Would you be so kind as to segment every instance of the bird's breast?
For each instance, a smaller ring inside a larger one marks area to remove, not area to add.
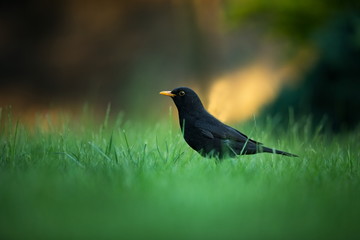
[[[201,130],[194,125],[194,122],[188,122],[187,123],[186,118],[182,127],[183,136],[188,145],[195,150],[198,151],[211,147],[212,143],[211,139],[210,139],[206,137],[202,134]]]

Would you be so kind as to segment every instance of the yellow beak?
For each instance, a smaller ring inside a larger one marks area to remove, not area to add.
[[[172,91],[161,91],[160,94],[163,95],[173,97],[177,95],[170,92]]]

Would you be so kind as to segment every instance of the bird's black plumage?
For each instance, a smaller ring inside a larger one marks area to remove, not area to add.
[[[297,156],[293,154],[263,146],[262,144],[251,139],[237,130],[223,123],[207,112],[197,94],[192,89],[184,87],[180,87],[173,90],[160,92],[160,94],[170,96],[173,100],[178,110],[180,126],[185,140],[189,146],[204,156],[214,156],[219,158],[230,157],[234,157],[237,155],[254,154],[263,152],[280,154],[287,156]]]

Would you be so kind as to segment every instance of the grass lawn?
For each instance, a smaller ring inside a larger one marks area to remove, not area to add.
[[[89,112],[74,121],[64,114],[59,125],[47,120],[29,128],[3,110],[1,115],[0,140],[0,239],[127,239],[132,238],[155,239],[360,239],[360,129],[348,133],[330,134],[318,127],[313,127],[309,119],[291,121],[291,128],[283,128],[274,117],[257,123],[253,121],[236,126],[239,130],[270,147],[298,154],[299,159],[269,154],[261,154],[224,160],[220,163],[202,157],[187,146],[182,137],[177,123],[172,120],[153,121],[139,120],[125,120],[121,115],[111,120],[106,115],[101,123],[97,123]]]

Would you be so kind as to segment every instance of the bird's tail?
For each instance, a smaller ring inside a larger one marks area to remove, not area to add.
[[[262,147],[262,152],[273,153],[282,155],[292,157],[297,157],[299,156],[291,153],[290,153],[279,150],[266,147]]]

